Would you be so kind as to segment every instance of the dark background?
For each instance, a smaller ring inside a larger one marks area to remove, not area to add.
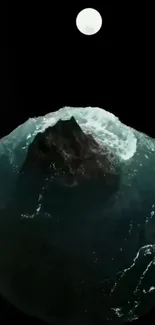
[[[20,124],[24,122],[30,117],[41,115],[54,111],[64,106],[96,106],[106,109],[118,116],[122,122],[150,135],[155,138],[154,117],[154,60],[153,9],[148,4],[132,5],[128,3],[119,4],[110,1],[83,1],[81,5],[79,1],[51,3],[33,3],[23,2],[17,5],[13,3],[1,11],[2,32],[1,36],[0,57],[0,137],[9,133]],[[78,12],[88,6],[99,10],[103,18],[103,26],[98,34],[91,36],[82,35],[76,28],[75,21]],[[31,320],[22,315],[11,307],[2,299],[0,315],[3,324],[11,324],[14,319],[16,324],[21,323],[26,324]],[[41,324],[38,322],[33,320],[33,324]]]
[[[154,99],[153,88],[154,72],[153,9],[148,5],[131,5],[127,3],[119,5],[111,1],[85,1],[81,3],[76,1],[73,3],[65,2],[49,5],[27,3],[9,5],[8,12],[8,47],[3,48],[1,67],[2,71],[1,76],[1,117],[0,124],[1,136],[8,133],[18,125],[26,120],[31,116],[43,115],[64,106],[98,106],[114,113],[126,124],[131,126],[154,137],[155,133],[153,120],[154,112]],[[98,34],[91,36],[85,36],[78,31],[75,24],[75,20],[79,11],[86,7],[93,7],[101,12],[103,19],[103,26]],[[6,18],[5,20],[4,36],[6,34]]]

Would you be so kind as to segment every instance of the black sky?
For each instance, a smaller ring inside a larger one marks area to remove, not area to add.
[[[47,113],[58,109],[64,106],[99,106],[114,113],[125,123],[154,137],[155,131],[152,125],[154,100],[153,93],[153,48],[151,10],[148,6],[134,7],[128,4],[119,5],[111,1],[86,1],[81,4],[80,2],[68,3],[47,4],[32,4],[24,3],[16,8],[14,3],[9,9],[8,36],[8,49],[3,49],[4,62],[1,77],[1,135],[6,134],[31,116],[43,115]],[[85,7],[92,7],[100,11],[103,18],[103,26],[98,34],[91,36],[82,35],[76,28],[75,21],[78,12]],[[9,116],[9,122],[3,123]]]

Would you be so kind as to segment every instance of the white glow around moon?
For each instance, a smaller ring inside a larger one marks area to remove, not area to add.
[[[77,15],[76,22],[77,28],[78,28],[80,32],[86,35],[92,35],[97,33],[100,29],[102,25],[102,18],[99,12],[96,10],[92,8],[87,8],[83,10]]]

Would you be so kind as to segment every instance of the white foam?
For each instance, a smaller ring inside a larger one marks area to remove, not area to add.
[[[22,143],[21,147],[25,153],[28,147],[28,146],[33,140],[35,136],[38,132],[43,132],[47,127],[52,126],[57,123],[59,119],[65,120],[69,119],[73,116],[84,132],[92,134],[98,143],[102,146],[104,146],[111,151],[118,157],[123,160],[127,160],[133,157],[136,152],[137,146],[137,136],[135,130],[125,125],[113,114],[101,108],[97,107],[69,107],[67,106],[62,108],[55,112],[49,113],[44,116],[40,116],[31,118],[24,123],[19,126],[8,135],[1,139],[0,144],[0,152],[6,150],[7,145],[10,152],[10,156],[13,156],[14,149]]]
[[[96,107],[64,107],[55,112],[50,113],[44,116],[40,125],[36,133],[39,131],[44,131],[48,127],[53,125],[60,119],[64,120],[69,119],[73,116],[84,132],[92,134],[98,142],[102,145],[106,145],[113,152],[118,156],[124,160],[130,159],[136,152],[136,148],[137,140],[131,128],[125,125],[113,114],[103,109]],[[39,120],[40,123],[40,117]]]

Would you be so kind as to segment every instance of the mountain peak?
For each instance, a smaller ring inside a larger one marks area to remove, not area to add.
[[[58,181],[60,185],[69,186],[73,184],[79,184],[95,179],[97,180],[106,175],[115,182],[117,175],[114,161],[114,157],[110,156],[106,148],[101,147],[93,137],[93,135],[85,134],[76,121],[74,117],[68,120],[60,120],[53,126],[48,127],[44,132],[37,134],[33,141],[29,146],[26,158],[21,169],[22,174],[27,175],[26,179],[30,174],[34,184],[36,179],[42,179],[46,178]]]

